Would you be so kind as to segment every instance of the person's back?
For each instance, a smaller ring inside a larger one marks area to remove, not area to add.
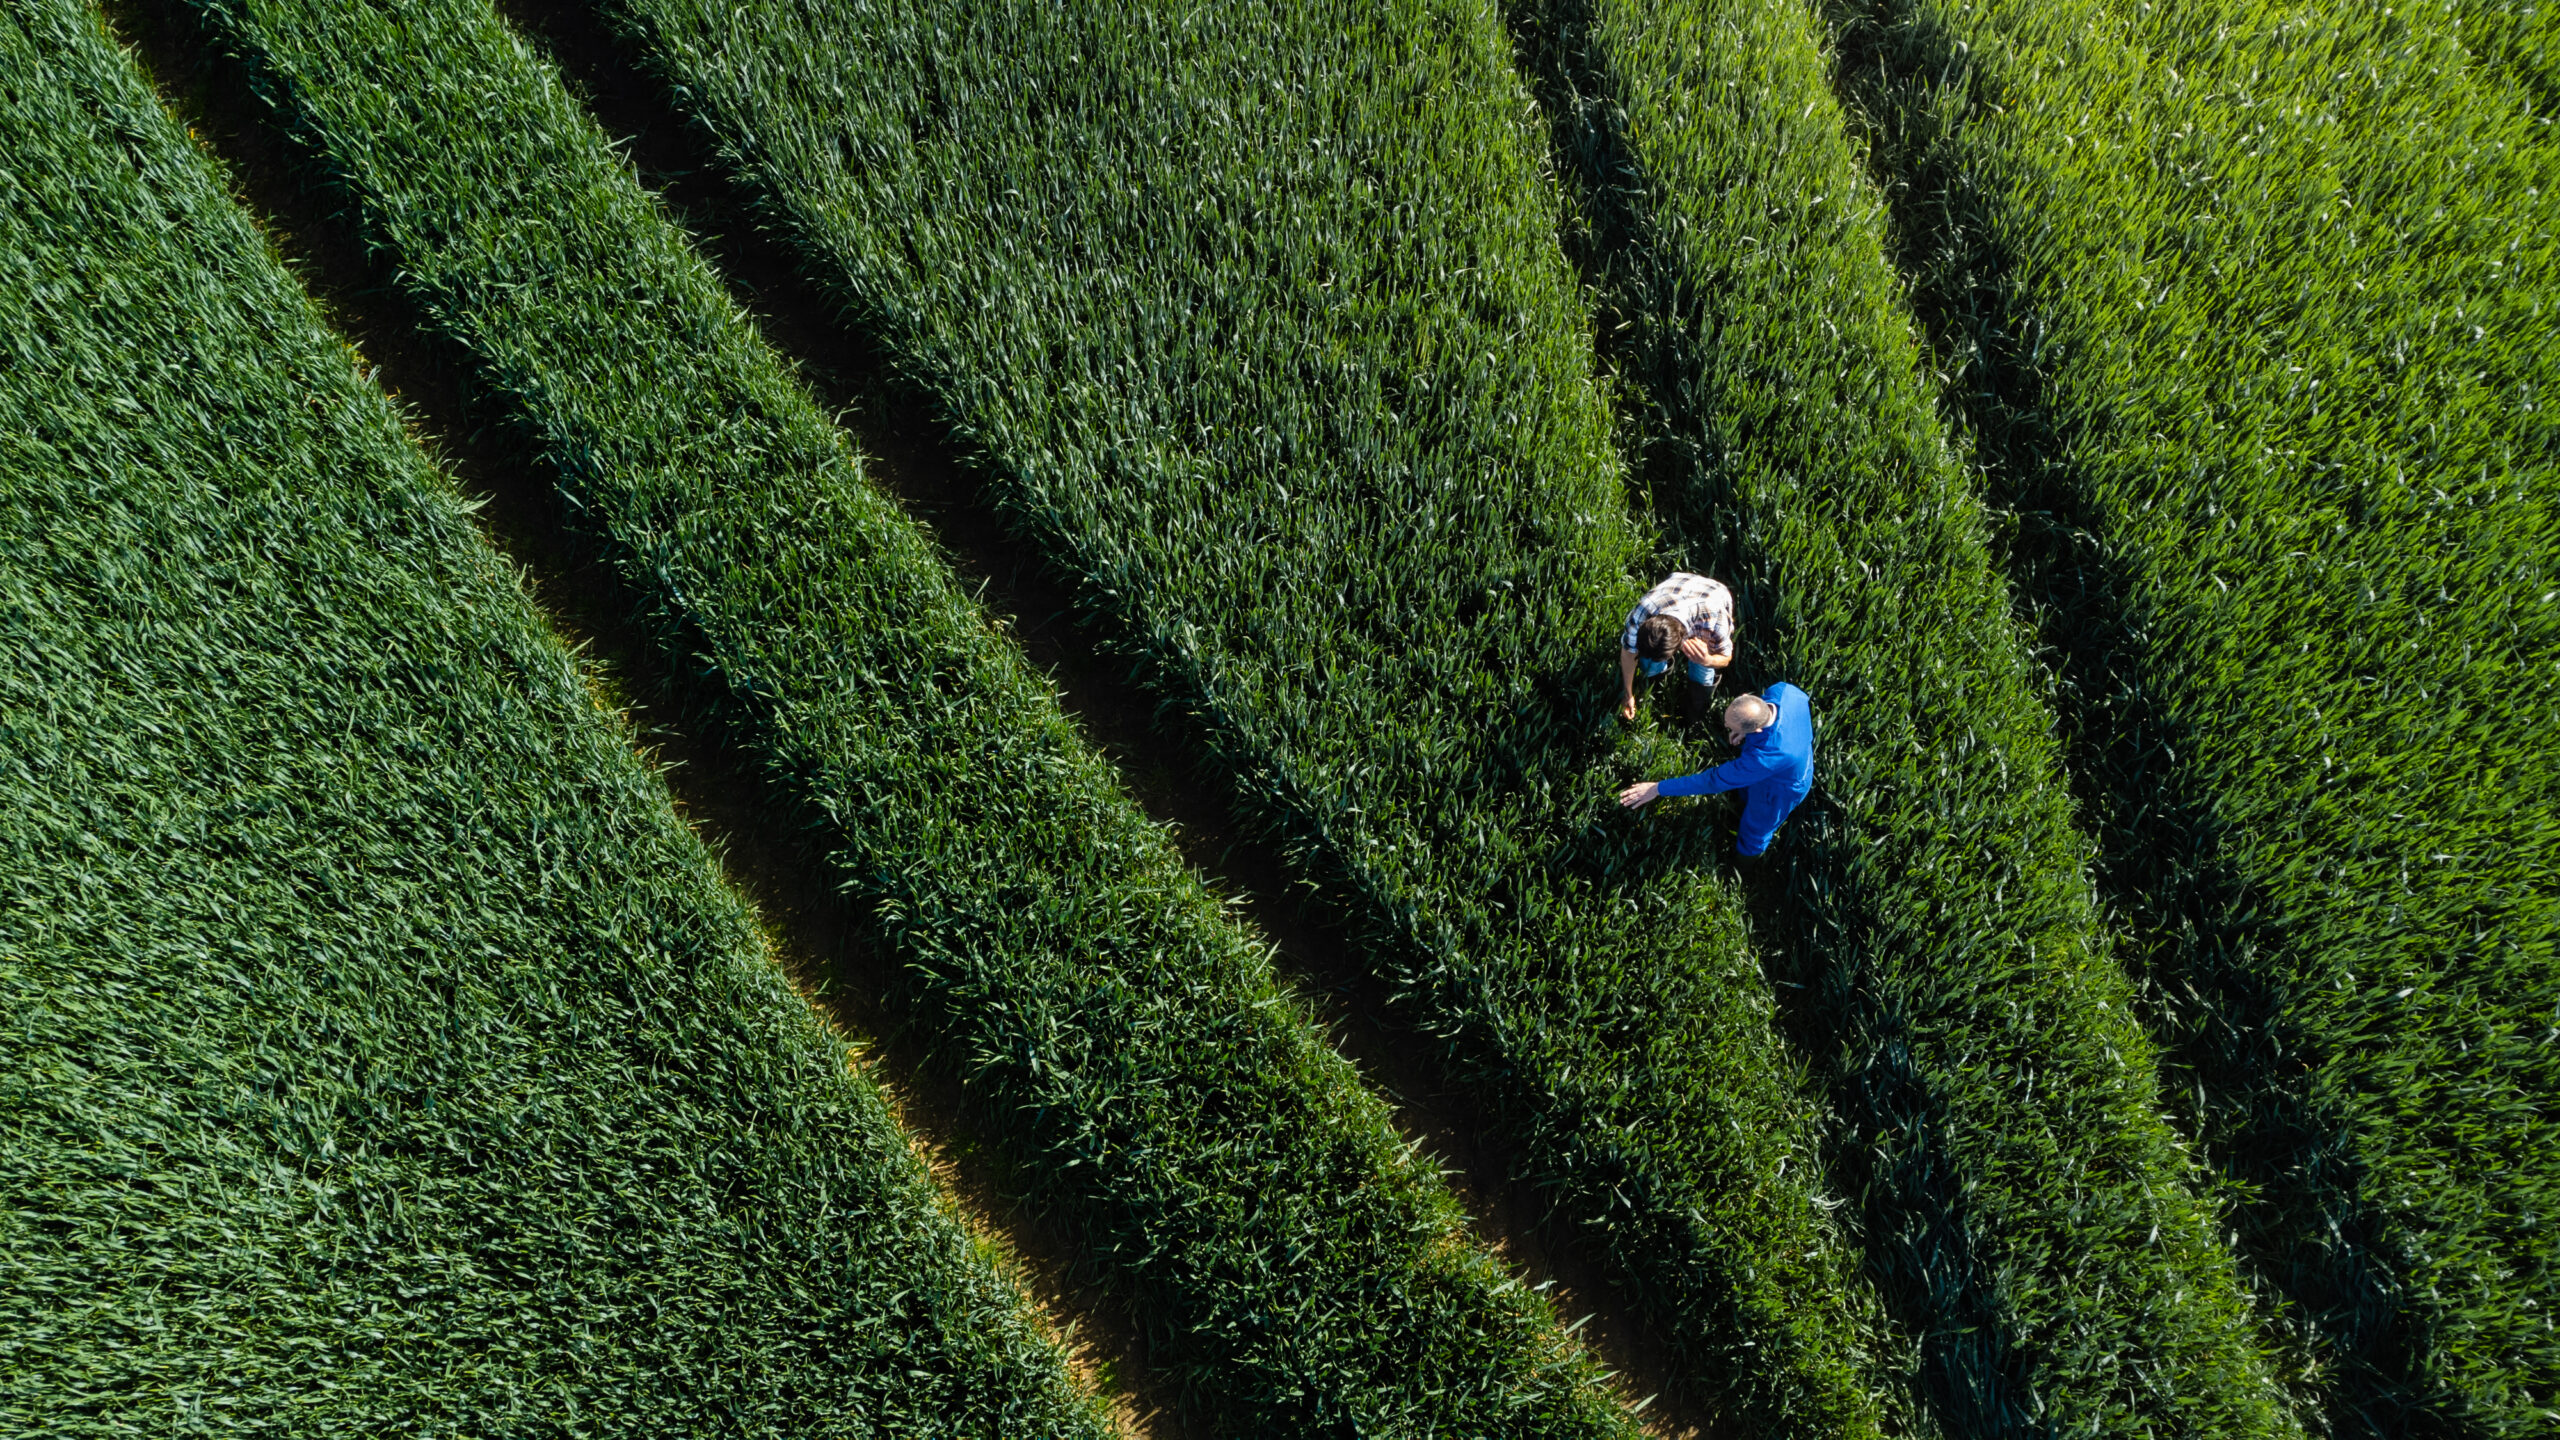
[[[1801,689],[1785,681],[1770,685],[1762,696],[1778,710],[1775,724],[1747,738],[1745,753],[1756,743],[1775,753],[1775,766],[1768,779],[1754,784],[1753,790],[1764,784],[1782,788],[1795,800],[1801,800],[1809,791],[1812,778],[1814,737],[1808,697]]]

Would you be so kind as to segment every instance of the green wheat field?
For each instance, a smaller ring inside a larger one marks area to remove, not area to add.
[[[2560,1428],[2560,10],[2536,0],[385,0],[0,0],[0,1432],[33,1437],[1576,1437],[2526,1440]],[[1619,622],[1669,570],[1720,577],[1739,602],[1730,695],[1789,680],[1812,697],[1817,780],[1765,859],[1741,862],[1723,797],[1621,810],[1616,791],[1730,757],[1670,688],[1616,714]]]

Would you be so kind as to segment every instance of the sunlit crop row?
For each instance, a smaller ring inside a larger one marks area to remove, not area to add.
[[[12,1434],[1104,1434],[1062,1362],[933,1191],[875,1091],[785,983],[747,915],[469,518],[178,128],[80,6],[33,0],[0,16],[0,583],[0,1114],[0,1331],[8,1357],[0,1426]]]

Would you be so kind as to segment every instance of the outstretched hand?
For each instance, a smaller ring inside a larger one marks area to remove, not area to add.
[[[1623,721],[1632,723],[1636,720],[1638,712],[1638,705],[1636,699],[1630,695],[1624,698],[1618,710],[1618,714]]]
[[[1618,797],[1621,806],[1631,810],[1640,808],[1659,797],[1659,783],[1648,781],[1631,786],[1621,791]]]

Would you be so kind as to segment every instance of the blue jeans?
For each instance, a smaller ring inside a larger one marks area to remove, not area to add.
[[[1715,683],[1715,674],[1711,667],[1702,662],[1684,657],[1685,674],[1692,684],[1711,688]],[[1668,668],[1667,662],[1655,661],[1639,661],[1640,672],[1648,677],[1657,676]]]

